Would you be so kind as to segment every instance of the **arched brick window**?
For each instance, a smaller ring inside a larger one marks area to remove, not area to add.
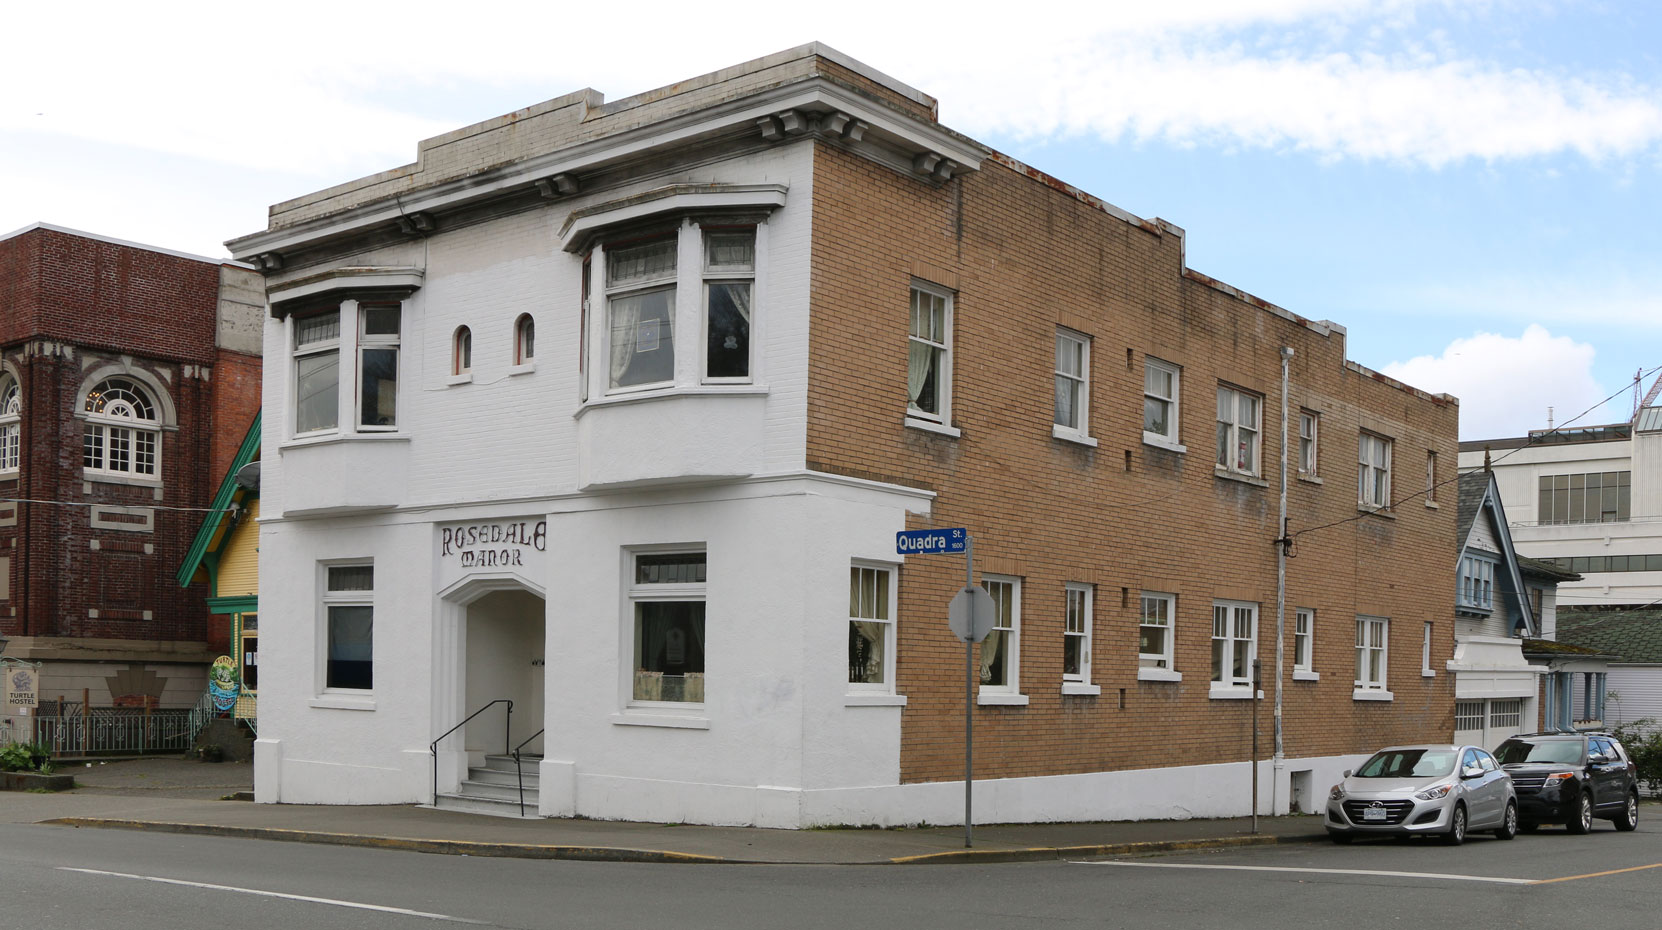
[[[0,380],[0,475],[17,473],[20,469],[21,429],[21,417],[22,407],[20,387],[15,377],[7,376]]]
[[[87,392],[84,408],[86,419],[83,448],[83,466],[88,473],[126,477],[159,478],[160,448],[160,423],[156,406],[147,389],[134,380],[126,377],[110,377],[99,382]]]

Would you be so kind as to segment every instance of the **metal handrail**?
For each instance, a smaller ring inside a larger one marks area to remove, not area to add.
[[[520,750],[531,741],[538,738],[546,731],[539,729],[536,733],[527,738],[512,749],[511,754],[515,764],[518,783],[520,816],[524,817],[524,800],[523,773],[521,767],[521,761]]]
[[[430,753],[432,757],[432,803],[436,807],[437,787],[437,761],[436,748],[440,742],[477,716],[496,704],[506,703],[504,741],[505,753],[511,736],[511,716],[513,708],[513,701],[509,699],[496,699],[484,705],[442,734],[430,744]]]

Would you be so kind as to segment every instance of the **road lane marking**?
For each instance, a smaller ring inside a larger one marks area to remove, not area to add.
[[[1656,863],[1647,865],[1618,869],[1550,879],[1539,880],[1534,884],[1544,884],[1571,881],[1658,868],[1662,868],[1662,863]]]
[[[1430,873],[1397,871],[1255,866],[1212,864],[1137,862],[1120,861],[1077,862],[1076,864],[1150,868],[1217,870],[1328,874],[1426,879],[1523,885],[1536,884],[1538,880],[1530,879],[1480,876],[1445,873]]]
[[[246,888],[119,872],[67,867],[56,867],[60,871],[124,878],[150,882],[260,896],[396,914],[475,925],[489,925],[487,921],[482,921],[395,907]]]

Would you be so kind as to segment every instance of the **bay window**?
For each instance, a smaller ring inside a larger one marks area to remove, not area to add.
[[[385,432],[397,430],[402,318],[402,303],[345,300],[334,306],[290,316],[293,383],[293,435],[308,436],[337,432]],[[343,395],[342,382],[355,383],[353,389]],[[349,426],[342,430],[343,411]]]

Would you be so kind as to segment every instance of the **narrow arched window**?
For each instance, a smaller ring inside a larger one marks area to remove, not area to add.
[[[534,358],[534,323],[532,317],[528,314],[522,314],[515,323],[514,354],[513,365],[524,365],[530,363]]]
[[[453,341],[453,356],[452,375],[458,375],[471,373],[471,333],[469,327],[463,326],[456,329]]]
[[[0,384],[0,475],[16,473],[20,470],[21,430],[21,413],[22,407],[20,386],[15,378],[7,377]]]
[[[113,377],[99,382],[87,393],[84,405],[86,420],[83,448],[83,465],[87,472],[118,476],[153,478],[159,476],[160,446],[160,424],[155,404],[146,388],[131,378]]]

